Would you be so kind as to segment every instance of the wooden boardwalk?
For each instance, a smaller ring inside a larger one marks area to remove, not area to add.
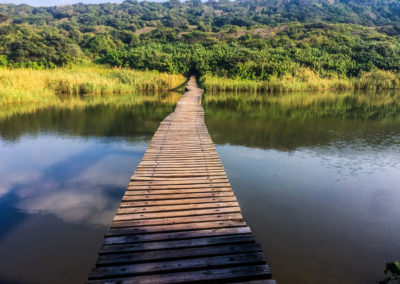
[[[260,246],[255,242],[250,229],[243,220],[240,208],[231,188],[227,177],[204,122],[204,114],[201,104],[202,90],[197,87],[194,77],[188,82],[187,91],[179,101],[174,112],[164,119],[154,136],[143,158],[132,177],[117,213],[106,236],[95,267],[89,275],[89,283],[181,283],[186,282],[237,283],[241,282],[260,283],[273,283],[269,268],[266,263]]]

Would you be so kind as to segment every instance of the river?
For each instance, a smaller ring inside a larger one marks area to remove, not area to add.
[[[350,94],[317,95],[291,94],[278,99],[249,95],[247,100],[239,99],[237,95],[207,95],[204,104],[207,125],[247,221],[264,250],[275,279],[280,283],[373,283],[384,278],[383,270],[386,262],[400,258],[400,124],[399,100],[396,96],[352,99]],[[3,110],[4,114],[0,119],[0,283],[83,283],[94,263],[105,232],[111,222],[130,177],[141,158],[158,124],[174,108],[172,103],[121,104],[117,98],[106,103],[87,104],[82,97],[82,103],[25,110],[21,108],[13,112]]]

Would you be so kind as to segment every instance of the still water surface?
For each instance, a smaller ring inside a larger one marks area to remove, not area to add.
[[[338,105],[315,103],[294,107],[261,102],[254,103],[232,100],[217,103],[209,99],[205,104],[206,122],[246,218],[263,247],[277,283],[372,283],[383,278],[384,262],[400,258],[400,125],[400,116],[395,106],[360,108],[354,100],[343,101]],[[144,153],[148,143],[159,122],[173,109],[171,104],[149,103],[135,106],[125,106],[109,104],[92,106],[56,107],[4,116],[0,121],[0,283],[82,283],[94,263],[106,229],[112,220],[130,176]]]

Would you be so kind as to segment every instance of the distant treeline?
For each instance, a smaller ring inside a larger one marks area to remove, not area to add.
[[[392,71],[395,75],[400,69],[400,2],[396,0],[365,1],[349,0],[290,0],[282,1],[268,0],[210,1],[203,3],[199,0],[191,0],[182,3],[176,0],[165,2],[138,2],[129,0],[119,4],[106,4],[90,5],[80,4],[55,7],[31,7],[27,5],[0,5],[0,66],[40,68],[53,68],[74,63],[93,61],[98,63],[144,70],[154,70],[173,73],[221,76],[229,78],[266,81],[287,75],[296,76],[305,69],[310,70],[322,78],[349,78],[360,77],[367,72],[381,70]]]

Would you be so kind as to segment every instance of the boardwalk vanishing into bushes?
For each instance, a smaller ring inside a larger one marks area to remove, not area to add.
[[[179,101],[174,112],[165,118],[154,135],[144,156],[132,177],[110,229],[107,233],[95,267],[89,275],[89,283],[182,283],[192,282],[233,283],[245,282],[258,283],[274,283],[260,247],[255,241],[250,229],[243,219],[240,208],[204,122],[204,112],[201,104],[202,90],[197,87],[195,78],[191,77],[187,87],[187,91]]]

